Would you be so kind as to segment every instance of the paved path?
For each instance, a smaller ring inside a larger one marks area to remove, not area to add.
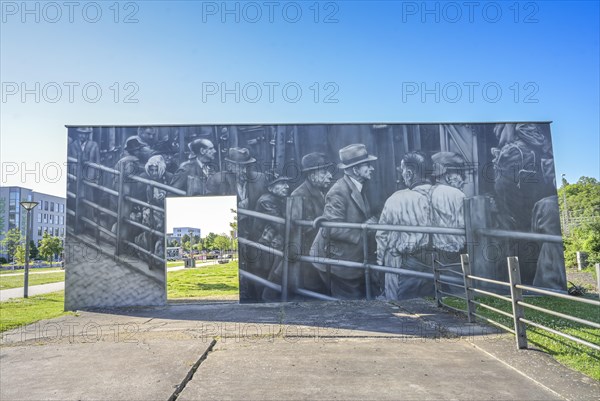
[[[59,273],[63,272],[64,274],[64,270],[55,270],[53,271],[31,271],[30,270],[29,275],[42,274],[48,274]],[[24,272],[19,272],[21,273],[11,273],[1,274],[0,276],[0,280],[2,277],[19,276],[24,276]]]
[[[29,296],[39,295],[54,292],[65,290],[64,289],[65,282],[58,282],[40,285],[29,286]],[[0,303],[14,298],[22,298],[24,294],[24,287],[17,288],[3,290],[0,290]]]
[[[352,301],[273,304],[201,303],[152,308],[137,308],[84,312],[34,324],[5,333],[0,338],[0,399],[45,400],[192,400],[256,399],[277,400],[400,400],[467,399],[490,400],[592,400],[600,394],[600,384],[564,367],[542,352],[534,350],[516,351],[514,337],[484,326],[469,324],[463,319],[444,312],[425,301],[414,300],[400,303]]]

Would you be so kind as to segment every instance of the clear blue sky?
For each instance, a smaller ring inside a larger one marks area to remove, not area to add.
[[[181,124],[273,122],[405,122],[551,120],[557,172],[573,182],[583,175],[600,178],[599,109],[599,2],[483,2],[471,9],[462,2],[393,2],[228,2],[224,11],[224,2],[174,1],[115,2],[78,2],[70,9],[62,3],[28,2],[26,8],[20,2],[1,2],[0,75],[2,83],[0,157],[2,164],[2,185],[19,185],[56,195],[65,196],[65,175],[57,176],[56,165],[64,165],[67,145],[65,124]],[[240,83],[239,103],[231,93],[222,100],[216,89],[224,81],[229,89]],[[272,103],[269,99],[269,84],[274,89]],[[434,90],[421,98],[422,89]]]

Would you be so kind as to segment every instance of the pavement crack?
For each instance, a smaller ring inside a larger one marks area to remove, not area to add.
[[[200,357],[194,364],[190,369],[185,377],[182,381],[177,387],[173,393],[168,399],[167,401],[174,401],[178,398],[181,393],[192,379],[195,373],[201,364],[206,358],[216,344],[218,340],[213,339],[208,347]]]

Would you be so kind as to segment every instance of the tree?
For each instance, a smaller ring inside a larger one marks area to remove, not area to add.
[[[563,177],[563,184],[558,191],[558,197],[561,213],[565,251],[565,260],[566,266],[573,266],[577,264],[575,252],[580,251],[587,253],[589,264],[600,262],[600,182],[594,178],[588,177],[582,177],[574,184],[569,184]]]
[[[34,241],[32,240],[30,240],[30,259],[32,259],[32,260],[37,258],[39,254],[39,251]]]
[[[170,241],[168,246],[171,247],[179,247],[180,245],[180,244],[176,239],[172,239],[174,240]]]
[[[23,265],[25,262],[25,248],[20,244],[18,245],[17,246],[14,255],[14,260],[15,260],[17,264]]]
[[[51,236],[47,233],[45,233],[40,243],[39,253],[42,257],[50,262],[52,261],[52,257],[57,254],[60,254],[63,250],[62,240],[59,237]]]
[[[184,234],[181,238],[181,243],[184,244],[186,242],[190,242],[190,240],[191,240],[189,235],[188,234]]]
[[[214,241],[217,236],[217,234],[210,232],[204,239],[204,249],[208,250],[212,250],[216,249],[214,245]]]
[[[5,233],[5,238],[0,242],[8,254],[9,260],[13,261],[17,246],[20,245],[23,240],[19,229],[14,228]]]
[[[4,232],[5,218],[4,219],[5,211],[5,198],[0,198],[0,233],[3,232]]]
[[[233,221],[229,223],[229,225],[233,231],[237,232],[238,226],[237,211],[234,209],[230,209],[231,213],[233,213]]]
[[[223,235],[217,235],[214,240],[213,243],[214,248],[222,251],[224,250],[228,250],[231,246],[231,240],[227,235],[221,234]]]

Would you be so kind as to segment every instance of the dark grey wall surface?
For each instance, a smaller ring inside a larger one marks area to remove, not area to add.
[[[159,305],[165,303],[165,198],[169,196],[202,196],[237,195],[240,245],[240,302],[255,302],[314,299],[322,296],[346,299],[402,299],[433,294],[433,280],[370,270],[366,276],[363,263],[432,273],[432,264],[460,272],[459,255],[468,252],[475,275],[505,280],[507,276],[506,256],[519,256],[523,283],[558,289],[566,288],[562,243],[545,242],[530,234],[561,235],[549,123],[504,123],[500,124],[340,124],[168,126],[144,127],[69,127],[66,261],[67,265],[66,302],[68,309],[133,305]],[[362,223],[381,225],[364,231]],[[412,233],[410,227],[431,227]]]

